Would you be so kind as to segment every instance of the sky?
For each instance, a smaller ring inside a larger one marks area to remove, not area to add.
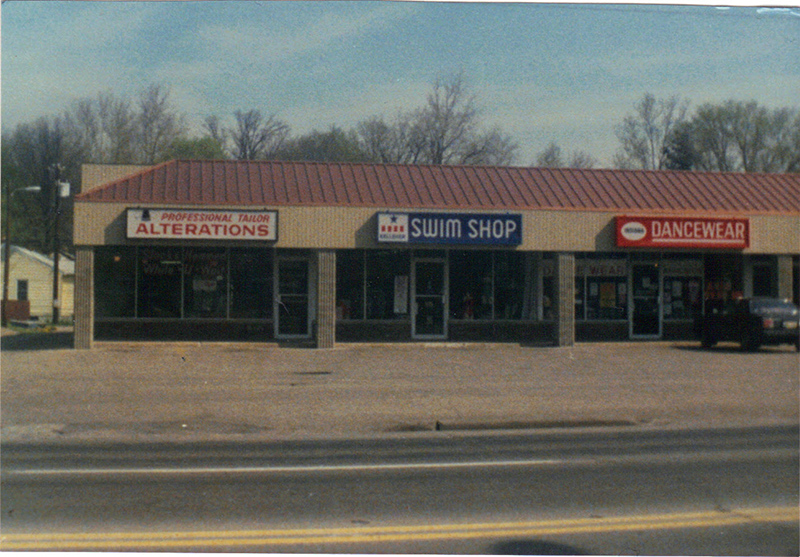
[[[205,116],[215,115],[232,124],[234,111],[256,109],[287,122],[295,136],[336,125],[348,129],[375,115],[391,120],[400,112],[422,106],[434,80],[461,73],[474,94],[485,128],[499,127],[519,144],[516,164],[529,165],[553,141],[567,154],[580,149],[608,167],[620,146],[614,130],[647,92],[661,99],[676,95],[690,102],[690,110],[706,102],[755,100],[766,107],[800,107],[800,8],[761,9],[754,6],[675,5],[547,4],[521,2],[263,1],[30,1],[6,0],[0,11],[2,133],[43,116],[59,116],[79,99],[109,92],[132,100],[151,83],[166,85],[175,109],[184,114],[197,136]]]

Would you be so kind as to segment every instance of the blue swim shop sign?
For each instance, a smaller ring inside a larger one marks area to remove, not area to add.
[[[506,246],[516,246],[522,243],[522,219],[520,214],[473,213],[417,213],[383,212],[377,214],[377,241],[383,243],[413,243]]]

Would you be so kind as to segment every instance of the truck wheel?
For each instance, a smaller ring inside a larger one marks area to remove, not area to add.
[[[701,338],[701,344],[702,348],[710,348],[714,346],[717,342],[709,333],[704,331]]]
[[[760,343],[753,331],[745,330],[742,331],[740,343],[741,343],[741,349],[744,351],[756,351],[760,347]]]

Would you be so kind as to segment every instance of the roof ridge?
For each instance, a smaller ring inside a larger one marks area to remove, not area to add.
[[[258,206],[272,205],[385,206],[388,199],[397,199],[396,207],[432,208],[441,206],[444,200],[465,197],[462,204],[482,210],[515,209],[591,210],[600,208],[619,211],[693,211],[791,214],[800,213],[800,174],[786,174],[619,169],[599,169],[480,165],[413,165],[392,163],[294,161],[273,160],[243,161],[226,159],[176,159],[146,168],[78,195],[75,201],[163,204]],[[223,168],[241,168],[246,166],[253,170],[247,172],[246,187],[233,190],[213,181],[216,177],[227,181],[230,171],[218,172]],[[305,176],[315,175],[316,186],[310,198]],[[771,196],[743,195],[759,188],[769,189]],[[178,192],[177,197],[166,195],[165,191]],[[145,188],[137,187],[145,180],[149,185]],[[201,167],[212,172],[194,172]]]
[[[648,174],[697,175],[723,176],[728,175],[739,175],[757,177],[791,177],[796,176],[800,177],[800,173],[788,172],[763,172],[696,170],[608,168],[606,167],[592,168],[564,166],[508,165],[478,164],[451,164],[417,163],[413,164],[388,162],[352,161],[334,161],[267,159],[202,159],[180,158],[166,161],[148,166],[123,178],[114,180],[107,185],[131,178],[160,168],[171,164],[190,163],[222,163],[232,165],[243,163],[270,164],[341,166],[362,166],[407,167],[411,166],[420,168],[487,169],[509,169],[513,170],[587,172]],[[110,166],[137,166],[135,165],[115,164]]]
[[[141,176],[146,173],[151,172],[162,167],[175,163],[182,162],[178,159],[173,159],[164,162],[149,166],[147,165],[142,165],[145,167],[137,171],[86,191],[82,191],[74,196],[74,200],[78,201],[92,193],[103,191],[122,182]],[[122,164],[110,164],[107,166],[140,166],[132,164],[130,165]],[[97,166],[106,166],[104,165],[94,165]]]

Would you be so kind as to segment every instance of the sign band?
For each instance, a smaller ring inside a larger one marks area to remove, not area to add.
[[[178,239],[201,240],[252,240],[273,241],[277,240],[277,211],[194,210],[190,209],[127,209],[127,237],[133,239]]]
[[[473,213],[377,213],[377,242],[382,243],[421,243],[434,244],[515,246],[522,243],[522,217],[518,214]]]
[[[750,244],[749,229],[749,220],[745,218],[681,217],[660,217],[616,216],[616,246],[621,247],[646,247],[742,249],[748,248]]]

